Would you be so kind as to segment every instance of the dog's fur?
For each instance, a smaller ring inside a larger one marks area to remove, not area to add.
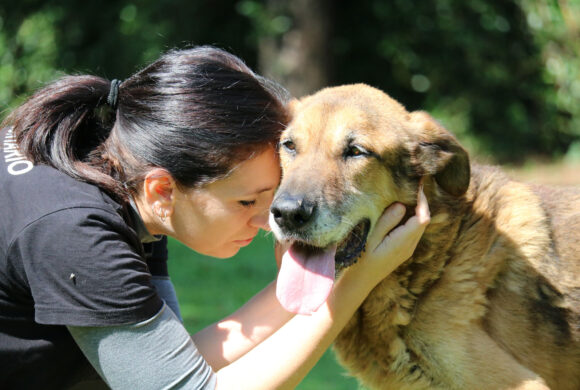
[[[580,389],[580,191],[574,188],[562,189],[537,187],[513,181],[496,168],[469,163],[468,155],[451,134],[424,112],[409,112],[381,91],[361,84],[326,89],[293,103],[292,120],[281,139],[283,178],[277,197],[288,191],[302,194],[315,203],[315,214],[304,235],[311,244],[321,246],[343,239],[359,220],[369,218],[372,226],[384,209],[394,202],[403,202],[413,213],[419,181],[423,179],[431,213],[431,221],[413,256],[375,288],[336,340],[335,350],[341,363],[366,386],[375,389],[498,389],[525,388]],[[294,232],[277,232],[280,237]]]

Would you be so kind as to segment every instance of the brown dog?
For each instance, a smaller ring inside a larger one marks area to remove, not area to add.
[[[323,286],[328,280],[328,260],[335,257],[337,270],[347,267],[361,254],[367,234],[384,209],[394,202],[403,202],[413,211],[419,182],[423,179],[432,219],[412,258],[379,284],[372,292],[334,343],[340,362],[366,386],[375,389],[502,389],[523,388],[580,389],[580,191],[576,189],[551,189],[517,183],[495,168],[470,164],[468,155],[453,136],[424,112],[407,112],[401,105],[380,91],[362,84],[325,89],[293,104],[293,119],[282,136],[280,151],[284,176],[272,206],[271,225],[279,240],[292,240],[299,268],[310,270],[310,280],[296,289]],[[327,294],[326,286],[308,297],[279,297],[293,311],[306,312],[320,304],[312,297]]]

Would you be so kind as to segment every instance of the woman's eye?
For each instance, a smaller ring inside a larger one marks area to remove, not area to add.
[[[365,156],[369,154],[367,150],[362,147],[358,145],[349,145],[345,151],[345,157],[354,157]]]
[[[243,206],[246,207],[251,207],[255,205],[256,204],[256,200],[240,200],[238,203]]]

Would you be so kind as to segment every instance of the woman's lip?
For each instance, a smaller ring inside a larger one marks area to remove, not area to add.
[[[241,246],[245,246],[250,244],[253,241],[253,237],[248,239],[242,240],[235,240],[234,242],[237,244]]]

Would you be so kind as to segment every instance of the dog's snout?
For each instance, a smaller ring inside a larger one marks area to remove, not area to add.
[[[316,207],[315,203],[304,198],[290,195],[282,195],[275,199],[271,207],[271,212],[275,221],[281,228],[289,230],[294,230],[305,226],[313,217]]]

